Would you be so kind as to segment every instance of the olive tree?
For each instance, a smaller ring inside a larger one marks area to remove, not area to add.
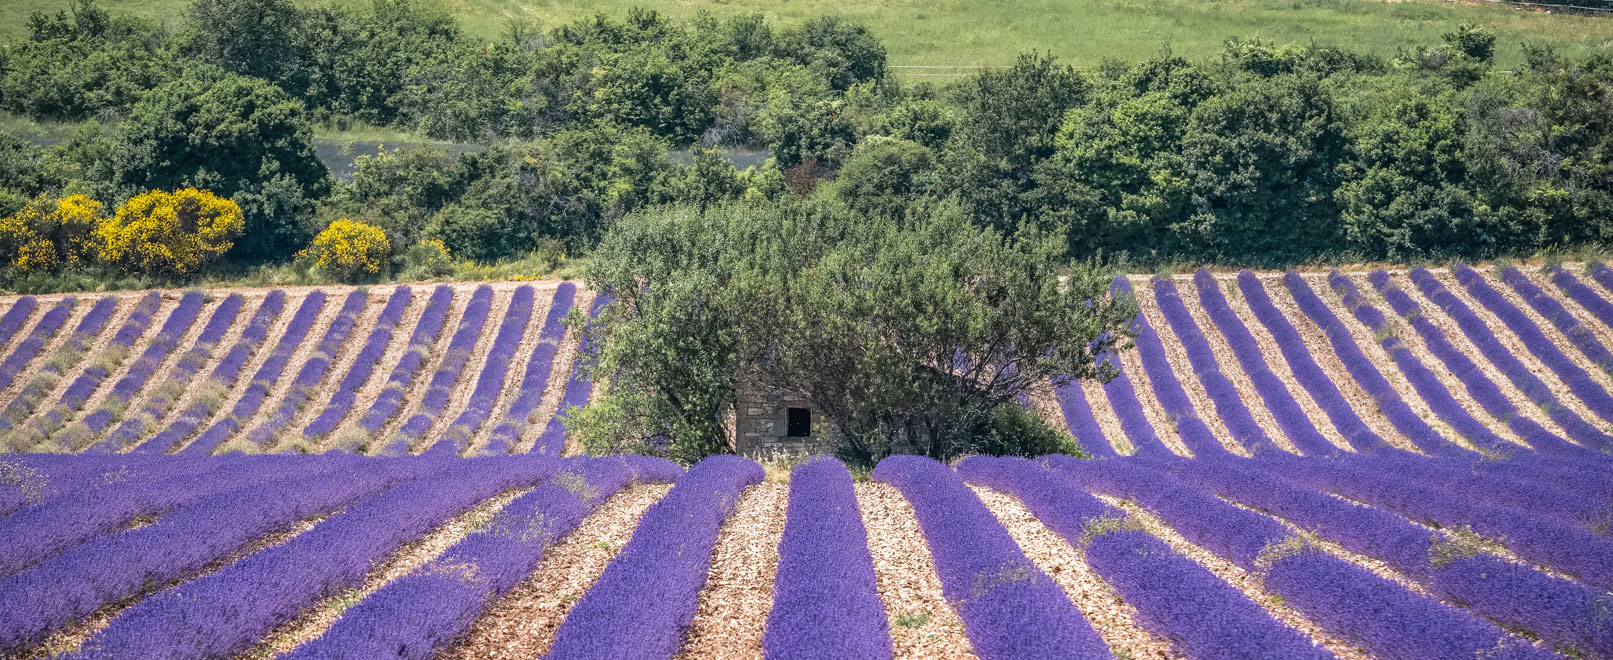
[[[971,442],[983,425],[1048,379],[1109,379],[1114,371],[1095,356],[1126,345],[1135,303],[1108,293],[1111,273],[1095,264],[1065,262],[1063,239],[1023,227],[1012,235],[974,225],[957,208],[944,206],[902,218],[857,216],[836,205],[802,203],[793,205],[680,208],[625,217],[605,236],[591,260],[586,277],[591,288],[615,299],[589,327],[597,381],[610,384],[602,401],[571,418],[588,450],[662,453],[686,460],[728,450],[727,423],[740,387],[772,388],[813,401],[844,438],[843,456],[866,461],[907,447],[937,458],[986,449]]]

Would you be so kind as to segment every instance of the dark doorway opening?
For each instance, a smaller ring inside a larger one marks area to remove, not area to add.
[[[788,437],[811,437],[811,411],[807,408],[792,408],[787,408],[787,423],[786,428]]]

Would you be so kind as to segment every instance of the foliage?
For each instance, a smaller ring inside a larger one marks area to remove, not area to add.
[[[454,272],[454,265],[450,251],[442,241],[435,239],[424,239],[404,250],[396,259],[398,276],[405,281],[426,280],[447,276]]]
[[[862,213],[873,214],[900,215],[912,200],[928,194],[933,184],[936,166],[934,154],[928,147],[906,140],[871,136],[859,144],[840,172],[836,182],[836,194],[848,208]]]
[[[22,273],[51,272],[88,265],[95,256],[93,240],[98,222],[102,222],[101,203],[81,195],[74,195],[59,199],[43,196],[35,198],[15,214],[0,220],[0,256],[8,266]]]
[[[131,190],[202,188],[235,200],[245,213],[245,233],[236,253],[248,262],[282,258],[306,243],[310,235],[299,223],[311,210],[309,199],[323,196],[328,188],[326,167],[316,158],[311,145],[312,130],[304,107],[280,89],[258,80],[228,74],[215,77],[186,77],[147,93],[115,131],[113,175],[118,185]]]
[[[360,277],[380,275],[388,265],[391,254],[391,247],[384,232],[378,227],[347,219],[338,219],[317,235],[308,247],[297,253],[297,260],[321,272],[345,281]]]
[[[95,233],[100,260],[132,273],[175,276],[193,274],[231,249],[234,240],[243,233],[243,211],[235,202],[195,188],[185,188],[171,193],[157,190],[136,196],[118,208],[114,217],[101,223]]]
[[[590,287],[617,297],[594,324],[599,350],[598,370],[616,379],[604,400],[573,418],[583,443],[596,450],[631,448],[694,457],[728,447],[723,418],[741,387],[773,388],[813,401],[847,439],[846,453],[866,459],[905,449],[943,458],[968,449],[972,440],[959,432],[1055,373],[1079,379],[1108,378],[1113,369],[1096,361],[1095,354],[1121,345],[1134,307],[1129,298],[1111,298],[1103,268],[1062,261],[1063,242],[1028,229],[1013,237],[973,227],[957,209],[945,208],[903,219],[858,216],[833,205],[727,206],[701,213],[687,207],[623,218],[596,249],[587,277]],[[1063,284],[1056,275],[1070,267]]]

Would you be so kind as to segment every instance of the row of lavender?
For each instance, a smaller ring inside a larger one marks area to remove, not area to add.
[[[407,285],[393,291],[367,334],[357,323],[369,300],[365,290],[352,291],[328,323],[322,320],[328,302],[323,291],[306,294],[265,355],[258,355],[286,305],[285,293],[276,289],[263,298],[237,339],[205,378],[201,373],[243,311],[244,297],[232,294],[217,305],[188,350],[180,347],[208,300],[198,292],[185,293],[138,356],[124,367],[126,357],[153,321],[163,298],[155,291],[139,297],[103,350],[87,355],[120,306],[115,296],[100,298],[0,412],[0,450],[213,454],[233,450],[290,452],[328,449],[403,454],[427,448],[420,440],[434,436],[433,453],[464,454],[486,427],[492,429],[478,454],[506,454],[528,438],[540,453],[558,455],[564,438],[563,419],[569,406],[586,405],[592,390],[576,363],[546,428],[538,416],[576,292],[575,284],[563,283],[556,290],[526,364],[515,362],[534,306],[532,286],[518,287],[478,374],[465,373],[492,302],[493,288],[483,285],[473,293],[443,356],[431,355],[453,306],[453,288],[436,286],[376,401],[360,416],[352,411],[387,349],[415,294]],[[67,297],[48,311],[0,364],[0,390],[25,370],[70,319],[77,300]],[[383,442],[383,432],[401,410],[424,365],[437,364],[418,410]],[[0,318],[0,346],[18,333],[38,305],[33,297],[23,297]],[[339,353],[363,338],[338,383],[328,385]],[[451,401],[458,382],[475,378],[475,386],[467,402]],[[289,427],[314,403],[320,404],[299,435]],[[322,324],[323,330],[298,369],[292,362]],[[42,404],[76,368],[78,375],[49,407]],[[463,407],[452,424],[443,429],[436,419],[451,407]],[[107,389],[101,384],[122,367],[125,374]],[[243,384],[243,369],[255,361],[257,369]],[[315,401],[317,393],[334,386],[328,400]],[[294,372],[289,387],[275,384]],[[596,297],[593,313],[606,300]]]
[[[973,652],[981,658],[1108,658],[1111,652],[1059,584],[1031,561],[967,483],[1014,496],[1132,607],[1140,624],[1191,658],[1261,657],[1328,658],[1332,653],[1160,537],[1152,521],[1248,573],[1262,590],[1336,640],[1380,658],[1494,658],[1613,657],[1613,621],[1608,616],[1613,547],[1593,528],[1607,519],[1594,503],[1613,495],[1613,470],[1546,455],[1476,463],[1459,459],[1349,456],[1305,459],[1275,453],[1258,459],[965,459],[954,469],[928,459],[903,455],[882,460],[872,477],[899,490],[913,507],[946,597],[960,617]],[[490,603],[533,572],[543,555],[611,495],[632,483],[677,481],[677,486],[644,514],[627,545],[566,616],[554,638],[550,658],[672,658],[691,624],[718,532],[745,488],[763,479],[759,465],[737,457],[713,457],[683,473],[665,460],[630,457],[561,460],[535,456],[446,461],[430,457],[387,459],[331,455],[316,457],[78,457],[30,457],[36,498],[0,521],[0,532],[30,541],[0,558],[0,605],[13,614],[0,624],[0,652],[24,652],[115,602],[138,598],[68,657],[237,657],[327,597],[362,585],[377,560],[503,490],[534,487],[433,560],[361,599],[320,636],[289,654],[297,658],[430,658],[462,635]],[[767,658],[890,658],[892,643],[849,473],[838,462],[818,458],[796,467],[762,647]],[[331,517],[287,542],[258,551],[253,541],[313,515]],[[1546,486],[1570,474],[1590,497],[1571,498]],[[1132,502],[1146,516],[1107,504],[1095,494]],[[208,565],[239,554],[246,557],[210,573]],[[1496,493],[1500,504],[1480,504],[1475,492]],[[1355,555],[1382,562],[1369,571]],[[140,516],[156,522],[128,528]]]
[[[1425,310],[1380,269],[1367,278],[1396,315],[1415,331],[1415,338],[1401,338],[1383,310],[1368,302],[1351,279],[1335,271],[1326,279],[1344,307],[1375,339],[1387,361],[1374,360],[1363,349],[1348,326],[1298,272],[1284,274],[1283,286],[1305,322],[1320,330],[1325,346],[1309,345],[1260,280],[1249,271],[1238,274],[1235,290],[1274,342],[1294,380],[1322,415],[1313,419],[1275,372],[1265,355],[1213,276],[1202,270],[1194,278],[1201,308],[1231,350],[1235,364],[1222,365],[1170,279],[1154,278],[1152,299],[1186,353],[1187,365],[1210,400],[1225,436],[1218,437],[1184,389],[1160,339],[1144,314],[1136,319],[1138,360],[1154,396],[1186,453],[1202,457],[1234,452],[1257,456],[1277,448],[1279,439],[1300,455],[1327,455],[1343,451],[1369,453],[1402,451],[1372,429],[1362,415],[1380,417],[1412,451],[1428,455],[1500,455],[1527,450],[1586,458],[1613,451],[1613,438],[1577,414],[1459,298],[1452,294],[1427,269],[1415,268],[1409,276],[1424,296],[1452,320],[1472,347],[1473,355],[1457,346]],[[1546,336],[1546,332],[1469,266],[1457,265],[1453,275],[1587,411],[1613,422],[1613,395]],[[1055,391],[1072,435],[1098,456],[1111,456],[1122,439],[1141,457],[1169,453],[1136,394],[1134,382],[1123,374],[1104,386],[1105,398],[1117,417],[1124,438],[1107,438],[1080,386],[1055,382]],[[1501,268],[1497,275],[1594,365],[1612,364],[1596,335],[1568,309],[1513,268]],[[1554,282],[1601,323],[1613,321],[1613,303],[1559,267],[1549,271]],[[1272,436],[1252,417],[1248,403],[1221,370],[1240,368],[1282,435]],[[1330,351],[1352,384],[1334,382],[1318,363],[1313,350]],[[1418,413],[1389,378],[1402,378],[1433,417]],[[1541,421],[1512,402],[1501,388],[1512,387],[1545,416]],[[1353,406],[1339,386],[1356,387],[1371,399],[1370,407]],[[1435,370],[1443,371],[1477,407],[1470,410]],[[1487,361],[1508,383],[1494,381],[1474,358]],[[1587,270],[1613,283],[1613,271],[1595,263]],[[1117,277],[1115,293],[1130,294],[1130,282]],[[1504,438],[1490,424],[1509,431]],[[1407,342],[1418,341],[1423,354]]]

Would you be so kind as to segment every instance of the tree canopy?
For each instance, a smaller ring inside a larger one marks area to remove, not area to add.
[[[593,254],[586,277],[591,288],[616,299],[592,326],[600,372],[613,383],[601,402],[576,418],[583,442],[594,451],[656,451],[686,459],[727,449],[725,421],[740,388],[757,387],[786,392],[814,402],[845,437],[847,457],[865,460],[896,451],[915,451],[940,458],[970,450],[984,421],[1050,378],[1107,379],[1114,374],[1096,355],[1126,345],[1135,301],[1108,295],[1111,272],[1094,264],[1066,261],[1062,238],[1027,228],[1013,234],[976,226],[953,205],[905,218],[857,216],[833,204],[734,206],[628,215],[609,232]]]

